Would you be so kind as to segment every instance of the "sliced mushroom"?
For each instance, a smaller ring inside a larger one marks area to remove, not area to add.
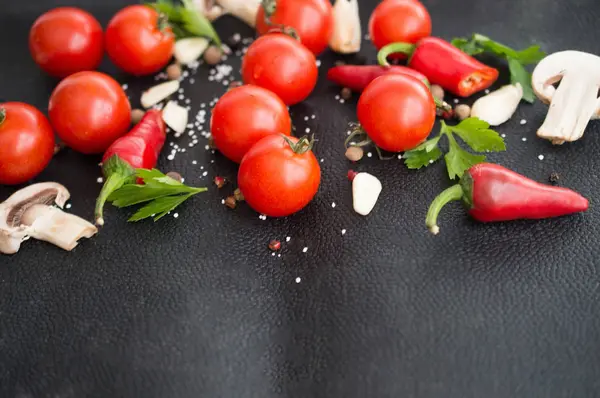
[[[0,253],[11,254],[18,252],[22,242],[30,237],[49,242],[66,250],[72,250],[77,244],[79,239],[83,237],[89,238],[97,232],[96,226],[76,216],[64,213],[61,209],[70,197],[68,190],[62,184],[48,182],[31,185],[16,192],[0,205]]]
[[[544,122],[537,132],[538,136],[549,140],[554,144],[560,144],[575,141],[582,137],[585,129],[590,120],[600,118],[600,100],[598,96],[600,85],[600,56],[578,51],[563,51],[549,55],[540,62],[535,69],[532,76],[532,87],[538,98],[543,102],[550,105],[548,113]],[[552,85],[560,81],[557,89]]]
[[[506,85],[497,90],[478,99],[473,105],[471,109],[470,117],[476,117],[488,123],[492,126],[497,126],[502,124],[509,120],[516,110],[523,96],[523,89],[519,82],[514,85]]]
[[[356,53],[360,51],[362,39],[361,34],[361,25],[359,11],[358,0],[337,0],[333,6],[334,28],[333,33],[329,41],[329,45],[332,50],[338,53],[347,54],[352,53]]]

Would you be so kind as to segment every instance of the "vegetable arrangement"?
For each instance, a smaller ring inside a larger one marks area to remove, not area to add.
[[[295,138],[288,106],[300,103],[310,96],[318,82],[318,55],[328,47],[341,54],[358,53],[362,44],[357,0],[336,0],[333,8],[329,0],[219,0],[212,2],[185,0],[159,0],[149,4],[128,6],[115,14],[104,31],[92,15],[75,8],[57,8],[41,16],[31,28],[29,42],[33,59],[46,73],[63,79],[51,94],[47,118],[30,104],[0,103],[0,184],[21,184],[37,176],[51,160],[54,149],[54,133],[71,149],[86,154],[104,153],[101,166],[105,180],[96,202],[94,215],[97,225],[103,225],[106,202],[117,208],[140,206],[128,221],[163,218],[191,197],[208,189],[186,186],[178,173],[162,173],[156,167],[170,128],[177,138],[189,128],[189,108],[175,99],[189,67],[219,64],[233,50],[219,36],[210,21],[228,13],[255,27],[260,36],[244,50],[239,87],[233,86],[210,106],[210,137],[215,149],[239,166],[236,193],[222,202],[232,210],[242,200],[263,217],[287,217],[307,207],[319,190],[322,169],[312,150],[316,141],[314,137]],[[600,102],[597,98],[600,57],[572,50],[547,56],[537,45],[518,51],[480,34],[448,41],[432,36],[432,22],[427,9],[417,0],[388,0],[381,2],[370,16],[368,27],[372,44],[379,50],[376,65],[338,65],[328,70],[327,79],[343,87],[342,100],[358,92],[357,121],[345,142],[347,158],[355,163],[363,157],[363,147],[373,144],[381,159],[390,158],[384,152],[403,152],[404,164],[410,169],[420,169],[435,163],[443,156],[449,179],[460,181],[433,200],[425,221],[431,232],[438,233],[437,218],[443,206],[453,200],[464,200],[472,217],[482,222],[548,218],[587,210],[588,200],[571,190],[541,185],[501,166],[487,163],[485,153],[506,151],[506,143],[492,127],[510,120],[522,100],[533,103],[535,94],[551,108],[537,135],[557,143],[580,139],[590,119],[600,117]],[[27,237],[45,240],[70,251],[80,238],[97,234],[96,226],[60,210],[70,195],[60,183],[33,184],[14,194],[0,208],[19,212],[19,217],[0,219],[0,253],[15,253]],[[96,71],[105,50],[111,61],[121,70],[133,76],[164,75],[169,79],[145,90],[139,99],[143,109],[132,109],[124,89],[111,77]],[[355,212],[365,217],[374,210],[384,185],[376,176],[349,171]],[[485,52],[505,60],[511,75],[511,84],[489,92],[500,72],[475,58]],[[483,90],[487,91],[470,106],[461,103],[453,109],[444,101],[445,91],[465,99]],[[437,116],[442,116],[439,132],[431,136]],[[220,190],[228,180],[215,176],[214,183]],[[539,62],[532,75],[525,67]],[[219,75],[227,72],[219,67],[210,72]],[[584,80],[593,75],[593,85]],[[203,120],[206,110],[196,116]],[[562,79],[557,89],[552,85]]]

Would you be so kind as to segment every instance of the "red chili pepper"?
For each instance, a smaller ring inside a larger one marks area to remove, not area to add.
[[[427,214],[426,225],[433,234],[438,234],[437,217],[443,206],[452,201],[462,199],[472,217],[479,221],[486,222],[504,221],[522,219],[540,219],[560,216],[588,210],[588,200],[579,194],[569,189],[541,184],[496,164],[482,163],[471,167],[463,176],[458,184],[451,187],[442,192],[432,203]]]
[[[96,222],[99,226],[104,224],[103,215],[103,207],[109,195],[125,184],[135,182],[135,169],[139,168],[150,169],[156,165],[158,157],[166,139],[166,125],[162,118],[162,112],[157,110],[149,110],[132,130],[124,136],[116,140],[106,151],[102,159],[103,163],[102,169],[106,180],[97,200],[95,211]]]
[[[362,92],[368,84],[378,77],[388,74],[402,74],[414,77],[424,82],[429,86],[429,83],[426,76],[415,70],[404,66],[392,65],[388,66],[370,65],[341,65],[329,69],[327,76],[329,80],[339,85],[350,89],[357,92]]]
[[[407,43],[392,43],[383,47],[378,54],[378,60],[381,65],[388,65],[387,57],[395,53],[401,53],[409,56],[408,66],[424,74],[432,84],[437,84],[456,95],[463,97],[468,97],[479,91],[486,89],[497,80],[499,73],[497,69],[487,66],[444,40],[433,37],[428,37],[422,39],[415,44]]]

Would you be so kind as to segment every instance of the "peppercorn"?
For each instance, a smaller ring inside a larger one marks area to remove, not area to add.
[[[345,100],[349,100],[352,96],[352,92],[349,88],[345,87],[341,90],[341,98]]]
[[[219,47],[212,45],[208,47],[208,48],[204,53],[203,57],[205,62],[209,65],[215,65],[221,62],[222,52],[222,51]]]
[[[437,100],[443,101],[445,93],[442,87],[434,84],[435,85],[431,85],[430,90],[434,98],[439,99]]]
[[[232,196],[230,196],[225,199],[225,204],[228,208],[233,209],[235,209],[236,205],[236,201],[234,197]]]
[[[271,240],[269,244],[269,249],[273,251],[279,251],[281,248],[281,242],[278,240]]]
[[[364,151],[360,147],[356,146],[351,146],[347,148],[345,155],[347,159],[353,162],[357,162],[357,161],[361,160],[364,155]]]
[[[457,118],[462,121],[470,117],[471,109],[468,105],[464,104],[463,104],[456,106],[454,110]]]
[[[558,183],[560,179],[560,175],[556,172],[552,172],[549,178],[549,180],[552,184],[556,184]]]
[[[238,201],[244,201],[245,199],[240,189],[239,188],[234,191],[234,198]]]
[[[141,109],[133,109],[131,113],[131,120],[134,125],[139,123],[145,114],[145,112]]]
[[[215,178],[214,176],[214,182],[218,189],[222,188],[226,183],[226,179],[225,178],[220,176],[216,176]]]
[[[167,76],[169,80],[179,80],[182,75],[182,69],[180,65],[176,63],[169,65],[166,70]]]

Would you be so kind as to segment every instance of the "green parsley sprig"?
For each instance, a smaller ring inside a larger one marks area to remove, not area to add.
[[[131,222],[139,221],[148,218],[152,218],[156,221],[163,217],[182,203],[191,197],[201,192],[207,191],[207,188],[198,188],[190,187],[166,175],[155,169],[150,170],[146,169],[136,169],[135,173],[136,177],[143,180],[143,184],[128,184],[123,186],[114,192],[109,196],[108,201],[118,208],[122,208],[145,203],[147,203],[130,217],[128,221]]]
[[[534,45],[520,51],[515,50],[507,46],[492,40],[484,35],[478,34],[473,34],[471,39],[461,38],[456,38],[451,41],[452,45],[471,55],[475,55],[485,52],[494,54],[507,60],[511,76],[511,84],[520,83],[523,89],[523,100],[532,103],[536,100],[531,84],[531,75],[524,66],[537,63],[547,56],[545,52],[541,51],[540,46]]]
[[[404,162],[409,169],[418,169],[428,166],[438,160],[444,154],[439,146],[440,139],[445,136],[448,140],[448,151],[444,156],[450,179],[463,176],[464,172],[474,165],[486,161],[486,156],[472,153],[463,149],[457,141],[454,135],[458,136],[463,141],[475,152],[497,152],[506,150],[505,142],[497,132],[491,129],[488,123],[475,117],[466,119],[454,126],[449,126],[442,120],[440,133],[412,150],[404,153]]]
[[[147,3],[147,5],[153,8],[158,12],[166,16],[175,36],[179,39],[189,37],[205,37],[211,40],[217,45],[221,46],[221,41],[216,31],[210,22],[197,8],[194,4],[193,0],[181,0],[181,6],[170,0],[159,0],[154,3]]]

